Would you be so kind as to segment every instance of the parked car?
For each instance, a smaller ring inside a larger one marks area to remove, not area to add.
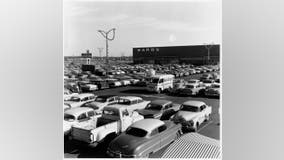
[[[184,96],[191,96],[201,94],[203,91],[204,93],[205,88],[204,86],[196,83],[194,84],[190,84],[186,85],[186,87],[180,90],[179,95]]]
[[[200,79],[202,81],[204,81],[212,79],[214,77],[210,74],[203,74]]]
[[[91,82],[98,86],[99,91],[100,90],[109,88],[109,84],[104,80],[95,80]]]
[[[81,86],[82,93],[83,92],[90,92],[98,90],[98,86],[94,84],[85,84]]]
[[[194,130],[192,131],[197,131],[199,126],[204,122],[209,120],[212,112],[212,107],[208,105],[201,101],[186,101],[181,105],[180,109],[175,115],[172,120],[176,123],[181,123],[184,131],[189,131]]]
[[[174,141],[180,137],[182,133],[181,129],[181,125],[177,124],[177,125],[170,121],[163,121],[156,119],[145,119],[134,123],[123,133],[112,141],[111,142],[107,150],[107,154],[111,157],[120,158],[148,158],[150,154],[158,151],[162,148],[166,146]]]
[[[109,105],[115,104],[119,103],[118,102],[119,97],[115,95],[99,95],[101,96],[97,96],[94,101],[90,102],[88,102],[82,105],[82,107],[88,107],[96,109],[101,110],[105,107]]]
[[[71,97],[74,96],[78,95],[78,93],[74,93],[67,89],[64,89],[64,101],[70,100]]]
[[[143,116],[140,115],[136,112],[131,112],[133,113],[128,112],[127,108],[123,106],[117,107],[119,106],[106,106],[103,110],[102,115],[101,117],[96,119],[97,120],[92,123],[81,123],[77,125],[73,125],[70,138],[79,142],[83,142],[83,144],[86,144],[90,146],[97,146],[99,143],[109,141],[113,139],[118,135],[126,130],[129,126],[137,121],[142,120]]]
[[[147,108],[138,111],[139,114],[144,116],[144,118],[152,118],[164,120],[167,120],[179,110],[180,106],[181,105],[175,104],[172,103],[174,102],[167,100],[153,100],[155,101],[151,101],[146,107]]]
[[[138,110],[143,109],[151,102],[149,101],[144,100],[140,97],[134,96],[122,96],[118,99],[118,103],[110,106],[120,107],[122,106],[126,108],[128,108],[126,109],[130,112]]]
[[[85,103],[88,102],[94,101],[96,96],[94,94],[90,93],[82,93],[71,97],[70,100],[64,102],[64,104],[70,107],[71,108],[79,107]]]
[[[96,118],[100,117],[102,115],[95,110],[91,108],[85,107],[79,107],[77,108],[73,108],[68,110],[64,112],[64,122],[63,120],[64,135],[68,135],[73,125],[76,124],[83,122],[89,121],[93,121]]]
[[[219,97],[220,95],[220,84],[216,83],[215,83],[210,86],[212,87],[207,88],[205,91],[205,96],[215,96]]]
[[[189,85],[196,84],[201,84],[202,82],[200,80],[196,79],[191,79],[187,81],[188,86]]]
[[[207,79],[209,80],[204,80],[202,84],[202,85],[206,87],[210,87],[213,83],[214,85],[214,80],[212,79]]]

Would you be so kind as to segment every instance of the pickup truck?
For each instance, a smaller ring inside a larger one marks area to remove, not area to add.
[[[106,106],[103,110],[102,116],[99,118],[95,119],[91,123],[89,122],[84,123],[84,122],[81,123],[73,126],[71,130],[71,134],[70,138],[73,140],[77,141],[82,142],[90,146],[96,146],[100,143],[101,143],[105,141],[111,140],[121,133],[125,131],[131,124],[140,120],[145,119],[140,115],[136,112],[129,113],[125,106]]]
[[[209,120],[212,112],[212,107],[208,105],[201,101],[185,101],[181,106],[179,111],[173,116],[172,120],[176,123],[181,123],[183,131],[188,131],[192,130],[196,132],[197,131],[199,126],[204,122]]]

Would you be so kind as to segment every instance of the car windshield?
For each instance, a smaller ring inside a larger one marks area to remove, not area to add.
[[[67,121],[74,121],[76,118],[72,115],[68,114],[64,114],[64,120]]]
[[[218,85],[213,85],[212,88],[220,88],[220,86]]]
[[[126,105],[130,105],[131,103],[131,101],[126,99],[119,99],[118,102],[118,104]]]
[[[162,106],[157,104],[151,104],[151,103],[147,105],[146,109],[151,110],[161,110],[162,108]]]
[[[195,88],[194,85],[186,85],[186,88]]]
[[[145,131],[145,130],[133,127],[131,127],[126,130],[126,134],[138,137],[145,137],[147,135],[147,131]]]
[[[110,115],[115,116],[119,116],[119,114],[118,110],[108,109],[104,109],[103,112],[104,115]]]
[[[197,112],[199,111],[199,108],[195,106],[185,105],[181,105],[181,109],[179,110],[184,111]]]
[[[159,81],[159,79],[157,78],[155,78],[150,81],[153,83],[158,83]]]
[[[80,102],[80,98],[76,97],[71,97],[70,101],[79,102]]]
[[[101,102],[102,103],[106,102],[107,99],[103,97],[98,97],[94,100],[97,102]]]

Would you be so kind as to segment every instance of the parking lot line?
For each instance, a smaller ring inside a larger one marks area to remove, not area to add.
[[[214,121],[209,121],[209,122],[200,128],[197,132],[201,131],[203,129],[213,122]]]

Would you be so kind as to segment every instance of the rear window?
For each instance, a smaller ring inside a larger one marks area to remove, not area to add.
[[[64,120],[67,121],[74,121],[76,118],[72,115],[68,114],[64,114]]]
[[[185,105],[181,105],[181,109],[179,110],[184,111],[197,112],[199,112],[199,108],[195,106]]]
[[[147,131],[145,131],[145,130],[133,127],[131,127],[126,130],[126,134],[138,137],[145,137],[147,135]]]

